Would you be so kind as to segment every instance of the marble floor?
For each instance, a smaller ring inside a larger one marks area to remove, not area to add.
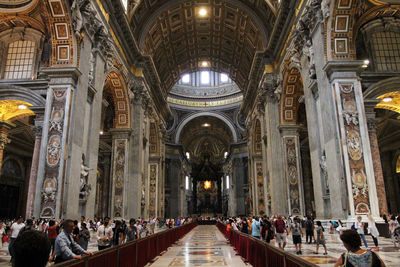
[[[232,246],[229,245],[224,237],[216,227],[217,226],[209,226],[206,225],[202,226],[198,226],[166,251],[162,256],[156,258],[153,263],[149,263],[147,266],[155,267],[178,266],[210,266],[214,267],[225,266],[239,267],[244,266],[250,266],[249,264],[245,264],[241,257],[237,255]]]
[[[166,251],[162,256],[156,258],[153,262],[146,265],[151,267],[182,266],[252,266],[243,261],[226,241],[224,237],[215,226],[198,226]],[[325,251],[320,247],[318,255],[313,254],[316,246],[313,244],[304,244],[306,238],[303,238],[302,258],[323,267],[328,266],[333,266],[339,256],[345,251],[340,240],[338,234],[333,234],[325,233],[327,241],[328,256],[321,255]],[[388,267],[395,267],[400,266],[400,248],[394,248],[390,239],[379,237],[379,244],[380,250],[378,253]],[[0,267],[10,266],[9,263],[10,258],[8,252],[7,242],[4,247],[0,249]],[[97,251],[97,243],[93,232],[89,245],[89,251],[93,252]],[[295,248],[289,235],[288,240],[288,244],[285,249],[287,252],[295,254]],[[368,244],[373,249],[373,242],[371,236],[366,236]],[[276,245],[273,240],[271,244]]]

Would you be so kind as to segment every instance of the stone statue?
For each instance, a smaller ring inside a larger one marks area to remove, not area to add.
[[[74,0],[74,1],[71,7],[72,13],[72,20],[73,30],[75,35],[77,39],[80,39],[80,33],[82,29],[83,25],[83,19],[82,14],[80,9],[81,9],[83,1],[81,0]]]
[[[325,184],[326,192],[329,192],[328,174],[328,173],[326,160],[325,151],[321,157],[320,162],[320,167],[323,180],[324,178]]]
[[[88,176],[90,169],[90,168],[84,165],[85,157],[84,153],[83,155],[82,153],[81,171],[80,176],[80,194],[79,192],[80,199],[82,199],[86,200],[88,195],[89,195],[91,189],[91,185],[88,184]]]
[[[274,95],[278,103],[280,101],[282,93],[282,80],[281,75],[277,75],[275,82],[275,85],[276,87],[274,91]]]
[[[323,20],[325,20],[330,17],[330,6],[331,0],[322,0],[321,5],[322,14]],[[361,2],[363,2],[362,0]]]

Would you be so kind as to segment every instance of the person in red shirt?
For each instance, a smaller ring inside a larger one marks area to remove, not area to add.
[[[55,241],[58,235],[57,230],[57,225],[54,220],[50,220],[49,222],[49,226],[47,230],[47,234],[49,241],[50,239],[51,245],[51,256],[52,254],[51,260],[53,259],[54,249]]]

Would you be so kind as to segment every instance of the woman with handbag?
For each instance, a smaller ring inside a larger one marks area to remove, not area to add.
[[[344,246],[348,252],[342,254],[338,259],[334,267],[367,267],[371,266],[376,267],[385,267],[384,263],[379,257],[376,253],[370,250],[365,250],[361,249],[361,237],[356,231],[352,230],[345,230],[340,236]]]

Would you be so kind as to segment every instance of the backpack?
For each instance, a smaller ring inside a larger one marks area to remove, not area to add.
[[[394,231],[393,230],[393,235],[398,238],[400,238],[400,226],[396,227]]]
[[[351,225],[351,230],[352,230],[356,231],[355,224],[354,222],[352,226]]]
[[[285,224],[283,220],[278,220],[275,222],[276,232],[279,233],[284,233],[285,231]]]

